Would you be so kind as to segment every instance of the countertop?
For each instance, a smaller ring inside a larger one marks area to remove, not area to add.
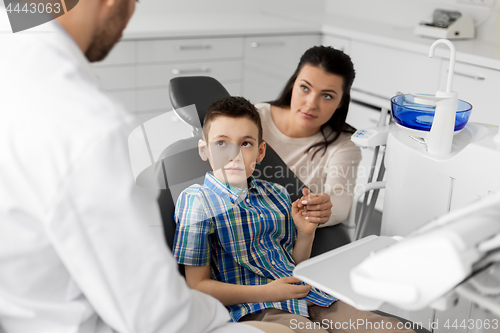
[[[414,34],[413,27],[397,27],[376,23],[338,17],[328,17],[322,24],[322,33],[346,38],[350,39],[413,52],[428,55],[431,44],[436,40],[435,39],[418,36]],[[473,39],[475,40],[452,40],[457,52],[456,57],[457,61],[500,70],[500,44],[492,43]],[[434,55],[444,58],[449,59],[450,52],[447,47],[437,47]]]
[[[292,19],[288,18],[273,17],[255,12],[251,13],[231,13],[207,15],[196,14],[172,16],[158,15],[141,15],[132,18],[123,35],[123,40],[132,39],[179,38],[227,37],[236,36],[249,36],[287,34],[321,34],[321,24],[317,23],[298,22]]]
[[[275,35],[310,34],[320,33],[344,38],[354,41],[359,41],[421,54],[427,54],[434,39],[416,36],[411,27],[399,27],[373,22],[329,15],[323,15],[319,18],[317,15],[285,14],[251,12],[249,13],[231,13],[204,15],[196,14],[171,16],[157,15],[140,15],[132,19],[123,36],[123,40],[169,38],[190,38]],[[456,60],[475,65],[500,70],[500,43],[493,43],[477,40],[453,40],[457,51]],[[437,47],[435,57],[449,58],[449,49],[442,47]]]

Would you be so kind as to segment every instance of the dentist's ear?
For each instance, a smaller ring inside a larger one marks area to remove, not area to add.
[[[200,139],[198,143],[198,147],[199,153],[200,156],[203,161],[207,161],[208,159],[208,150],[206,142],[204,140]]]
[[[265,156],[266,148],[266,146],[267,148],[265,140],[264,142],[263,140],[259,146],[259,154],[257,158],[256,162],[260,163],[263,159]]]

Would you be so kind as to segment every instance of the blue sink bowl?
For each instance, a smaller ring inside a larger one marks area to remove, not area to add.
[[[402,126],[416,130],[425,131],[430,131],[434,117],[435,111],[435,106],[415,103],[413,95],[408,94],[394,96],[391,100],[391,106],[393,117],[396,123]],[[457,100],[457,108],[454,131],[459,131],[463,129],[467,123],[471,114],[472,106],[471,104],[462,100]]]

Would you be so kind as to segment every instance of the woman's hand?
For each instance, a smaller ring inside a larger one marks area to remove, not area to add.
[[[303,217],[308,217],[308,222],[313,222],[318,224],[322,224],[328,222],[330,218],[332,205],[330,197],[327,193],[310,193],[309,189],[303,188],[302,190],[303,194],[302,198],[298,200],[298,209],[305,207],[302,213]]]
[[[309,292],[311,287],[310,285],[296,284],[302,281],[294,277],[285,277],[273,281],[265,285],[267,289],[267,293],[269,297],[269,302],[278,302],[285,301],[291,299],[298,299],[303,298],[307,296]]]

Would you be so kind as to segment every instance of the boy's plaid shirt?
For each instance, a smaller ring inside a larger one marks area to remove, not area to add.
[[[177,224],[173,253],[179,263],[192,266],[205,266],[210,264],[212,279],[232,284],[249,285],[262,285],[279,278],[291,276],[295,266],[292,256],[294,238],[296,231],[291,215],[291,200],[285,188],[276,184],[258,180],[251,176],[248,190],[239,189],[226,184],[214,177],[210,172],[206,174],[204,185],[192,185],[181,193],[176,204],[175,220]],[[269,308],[279,309],[308,317],[306,300],[324,307],[330,306],[336,299],[312,287],[306,298],[300,300],[296,299],[281,302],[247,303],[228,306],[232,321],[237,321],[243,316]]]

